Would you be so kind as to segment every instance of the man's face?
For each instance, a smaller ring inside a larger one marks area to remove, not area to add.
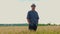
[[[35,10],[35,6],[30,7],[33,9],[31,10]]]

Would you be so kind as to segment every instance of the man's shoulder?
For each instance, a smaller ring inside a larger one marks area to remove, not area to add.
[[[31,10],[27,12],[29,13],[33,12],[31,11]]]
[[[32,10],[28,11],[28,13],[32,13],[33,12],[37,13],[37,11],[33,11]]]
[[[36,9],[35,12],[37,12]]]
[[[38,13],[36,10],[35,13]]]

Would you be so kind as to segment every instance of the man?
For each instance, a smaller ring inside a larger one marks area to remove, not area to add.
[[[35,10],[36,5],[34,4],[31,5],[32,10],[29,11],[27,15],[27,20],[29,24],[29,30],[33,30],[36,31],[37,29],[38,22],[39,18],[38,14]]]

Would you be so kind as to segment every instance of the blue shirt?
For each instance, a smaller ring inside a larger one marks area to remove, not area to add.
[[[33,25],[34,24],[38,24],[38,21],[39,17],[37,12],[32,10],[28,12],[27,19],[29,19],[30,24]]]

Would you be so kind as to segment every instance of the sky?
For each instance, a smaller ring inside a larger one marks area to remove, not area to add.
[[[39,18],[39,24],[45,24],[49,23],[54,24],[60,24],[60,0],[0,0],[0,24],[22,24],[27,23],[26,17],[29,10],[30,12],[31,8],[31,6],[30,8],[31,4],[35,3],[33,4],[36,4],[37,8],[36,6],[36,11],[38,12],[40,20]]]

